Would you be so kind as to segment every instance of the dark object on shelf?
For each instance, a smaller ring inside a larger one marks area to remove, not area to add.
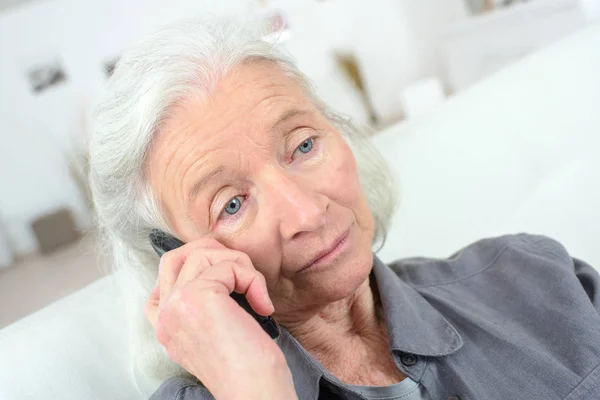
[[[117,56],[117,58],[104,62],[104,71],[107,78],[111,76],[113,73],[119,59]]]
[[[372,103],[365,85],[364,79],[357,60],[354,55],[350,54],[336,53],[335,58],[338,66],[359,92],[365,108],[369,116],[370,121],[372,125],[376,125],[378,122],[377,114]]]
[[[36,94],[43,92],[50,88],[60,85],[66,82],[67,78],[66,74],[62,66],[57,62],[44,65],[37,66],[31,69],[28,73],[28,78],[33,92]]]
[[[40,253],[45,254],[50,253],[64,246],[72,243],[79,239],[81,235],[77,229],[71,213],[68,209],[61,209],[54,212],[37,218],[32,224],[32,228],[38,241]]]

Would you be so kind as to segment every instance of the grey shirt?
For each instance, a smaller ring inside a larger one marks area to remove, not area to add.
[[[373,271],[388,328],[390,350],[399,369],[414,381],[420,384],[432,399],[491,400],[499,399],[558,400],[600,400],[600,276],[591,266],[570,256],[561,244],[545,237],[521,234],[478,241],[447,259],[416,258],[400,260],[387,266],[374,257]],[[362,395],[340,381],[315,360],[286,330],[282,329],[278,342],[286,358],[294,379],[299,400],[336,399],[365,399]],[[182,378],[171,378],[160,387],[151,399],[213,399],[210,393],[197,382]]]

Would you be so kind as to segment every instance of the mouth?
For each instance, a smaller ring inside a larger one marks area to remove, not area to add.
[[[348,245],[348,238],[350,234],[350,228],[340,236],[328,247],[315,255],[310,262],[300,269],[297,273],[304,273],[315,269],[319,267],[323,267],[328,265],[347,249]]]

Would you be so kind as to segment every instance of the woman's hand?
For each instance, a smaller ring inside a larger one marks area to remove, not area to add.
[[[296,399],[292,377],[283,354],[277,345],[264,331],[257,322],[230,297],[231,292],[245,293],[252,308],[261,315],[270,315],[274,309],[268,294],[264,276],[256,270],[246,254],[228,249],[214,239],[205,238],[187,244],[162,256],[159,267],[159,279],[147,302],[145,310],[147,318],[156,330],[157,339],[168,351],[170,358],[198,378],[217,399]]]

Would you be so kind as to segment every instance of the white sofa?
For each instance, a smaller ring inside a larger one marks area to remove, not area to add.
[[[594,26],[527,59],[457,96],[425,118],[391,128],[373,139],[397,172],[402,201],[386,245],[380,254],[384,261],[406,256],[447,256],[462,246],[481,237],[510,232],[526,231],[550,235],[563,242],[572,254],[600,267],[600,73],[600,26]],[[0,399],[13,400],[40,399],[107,400],[146,398],[158,382],[145,382],[139,389],[135,385],[128,360],[126,322],[119,296],[111,277],[107,277],[0,331]]]

